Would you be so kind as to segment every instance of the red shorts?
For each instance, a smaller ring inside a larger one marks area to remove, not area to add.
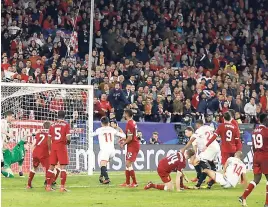
[[[160,169],[158,166],[157,170],[158,174],[161,179],[163,183],[169,183],[171,180],[170,173],[167,173],[164,169],[160,167]]]
[[[64,149],[57,149],[51,150],[50,157],[49,156],[49,161],[51,165],[57,165],[59,163],[61,165],[67,165],[69,164],[68,153],[67,149],[66,148]]]
[[[41,162],[41,165],[47,170],[49,167],[49,157],[43,157],[41,158],[37,157],[33,157],[33,165],[36,169],[38,167]]]
[[[221,152],[221,164],[224,165],[225,165],[225,164],[229,157],[234,157],[234,155],[235,153]]]
[[[126,160],[133,162],[135,162],[138,154],[139,153],[139,149],[135,148],[129,148],[127,149]]]
[[[253,161],[253,173],[256,174],[268,174],[268,153],[259,152],[255,152],[254,154]]]

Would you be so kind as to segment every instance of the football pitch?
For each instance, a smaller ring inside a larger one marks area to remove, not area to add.
[[[118,185],[124,182],[124,172],[110,172],[111,185],[100,185],[98,181],[98,173],[92,176],[80,175],[69,175],[67,179],[67,188],[71,191],[66,193],[60,193],[58,188],[55,192],[45,192],[43,186],[44,176],[40,174],[36,175],[33,181],[33,189],[26,190],[26,186],[28,175],[22,178],[17,176],[13,179],[2,178],[2,207],[90,207],[145,207],[230,207],[239,207],[238,197],[243,193],[243,186],[239,185],[234,189],[222,189],[219,185],[215,185],[211,190],[204,189],[196,190],[185,190],[181,192],[168,192],[151,189],[146,191],[142,189],[149,180],[160,184],[160,179],[156,172],[136,172],[136,176],[140,184],[138,188],[123,188]],[[252,194],[248,197],[248,207],[263,207],[265,199],[265,176]],[[195,176],[194,172],[185,172],[189,179]],[[252,174],[250,171],[247,176],[248,182],[253,178]],[[189,183],[188,186],[193,186],[193,183]],[[171,178],[175,179],[175,173]]]

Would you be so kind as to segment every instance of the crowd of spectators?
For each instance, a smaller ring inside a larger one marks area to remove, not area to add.
[[[98,119],[105,114],[120,121],[125,108],[132,108],[135,114],[133,118],[137,121],[166,122],[178,122],[190,120],[209,114],[220,115],[230,109],[234,109],[236,113],[236,119],[242,122],[257,122],[259,113],[268,111],[268,1],[264,0],[251,1],[247,0],[164,0],[160,1],[140,0],[95,0],[94,19],[94,33],[92,58],[89,58],[89,47],[90,1],[70,0],[41,1],[29,0],[6,0],[1,2],[2,6],[1,27],[2,36],[1,49],[2,60],[1,69],[2,81],[26,82],[44,84],[88,84],[88,61],[92,59],[91,83],[94,87],[94,119]],[[76,37],[77,33],[77,44],[69,37]]]

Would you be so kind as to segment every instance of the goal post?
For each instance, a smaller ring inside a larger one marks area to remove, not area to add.
[[[95,156],[93,150],[93,138],[89,136],[93,129],[93,102],[94,96],[93,87],[90,85],[69,85],[47,84],[14,83],[0,82],[1,90],[1,117],[3,118],[6,111],[14,111],[14,120],[10,124],[9,128],[16,140],[11,141],[10,145],[13,146],[21,139],[27,137],[31,142],[31,135],[42,128],[44,121],[48,121],[52,122],[56,120],[57,111],[62,110],[66,111],[66,119],[71,125],[71,143],[68,147],[69,157],[70,162],[67,169],[72,172],[76,173],[83,172],[92,175],[95,167]],[[31,166],[31,152],[29,151],[25,154],[24,171],[30,170]]]

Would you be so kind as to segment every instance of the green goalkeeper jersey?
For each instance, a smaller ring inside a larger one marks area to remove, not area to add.
[[[3,150],[3,152],[5,168],[10,168],[11,164],[17,163],[17,161],[20,166],[23,164],[25,153],[25,149],[24,144],[26,143],[22,140],[18,142],[18,143],[11,151],[8,149]]]

